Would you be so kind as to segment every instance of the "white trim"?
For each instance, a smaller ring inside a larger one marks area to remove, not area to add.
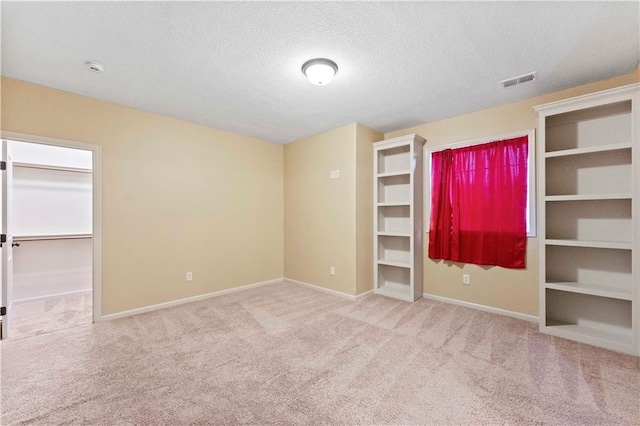
[[[101,146],[87,143],[13,132],[5,131],[0,131],[0,138],[21,142],[33,143],[78,149],[87,150],[92,152],[92,189],[93,243],[92,288],[93,292],[92,307],[93,312],[92,317],[93,322],[99,321],[102,317],[102,202],[102,175]]]
[[[627,85],[613,88],[566,99],[559,100],[544,104],[539,105],[532,107],[539,116],[542,112],[545,116],[574,111],[576,109],[585,109],[608,103],[614,103],[619,99],[624,101],[629,99],[628,92],[636,90],[640,87],[640,83],[634,83]]]
[[[359,296],[366,297],[365,294],[369,293],[369,292],[356,296],[323,287],[316,285],[296,280],[284,277],[284,280],[307,287],[311,288],[318,291],[330,294],[352,301],[357,301]]]
[[[372,289],[365,292],[355,296],[355,301],[359,301],[358,302],[367,298],[373,295],[374,294],[374,290]]]
[[[74,295],[87,294],[91,294],[91,289],[85,289],[83,290],[79,290],[61,293],[41,296],[36,296],[36,297],[14,300],[13,303],[15,305],[34,302],[65,297]]]
[[[537,316],[525,314],[479,304],[449,298],[425,293],[423,295],[424,298],[444,303],[451,304],[482,311],[527,321],[536,323],[540,322]]]
[[[416,138],[421,139],[423,143],[427,141],[419,135],[412,133],[414,134],[409,134],[389,139],[384,139],[380,141],[373,143],[374,148],[390,149],[395,147],[407,145],[407,140],[415,140]],[[376,168],[374,171],[375,175],[379,174]]]
[[[150,312],[189,303],[229,294],[250,289],[278,283],[282,282],[284,278],[277,278],[275,279],[244,285],[227,289],[175,300],[147,306],[105,315],[100,318],[99,321],[107,321],[131,316]]]
[[[101,146],[96,146],[92,156],[93,182],[92,188],[93,190],[93,287],[93,322],[99,321],[102,317],[102,201],[102,173],[101,150]]]
[[[527,237],[532,238],[537,236],[537,228],[536,219],[537,215],[536,204],[537,200],[536,193],[537,184],[536,179],[536,147],[535,128],[525,130],[498,135],[457,142],[449,144],[430,147],[427,145],[424,146],[424,174],[423,178],[424,182],[424,203],[425,233],[428,234],[431,214],[431,208],[430,204],[431,200],[431,184],[430,180],[431,174],[431,153],[438,152],[447,149],[453,149],[487,143],[524,136],[528,136],[528,198],[529,214],[527,219],[529,226]]]

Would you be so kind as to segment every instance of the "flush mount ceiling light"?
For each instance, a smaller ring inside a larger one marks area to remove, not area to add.
[[[89,62],[85,62],[85,66],[91,71],[97,73],[102,73],[104,70],[104,66],[98,62],[88,61]]]
[[[331,82],[338,70],[338,67],[336,63],[328,59],[322,58],[315,58],[317,59],[312,59],[306,62],[302,65],[302,71],[311,83],[318,85],[325,85]]]

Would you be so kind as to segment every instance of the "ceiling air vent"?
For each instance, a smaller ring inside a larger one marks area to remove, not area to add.
[[[532,72],[527,74],[503,80],[498,83],[502,86],[501,87],[505,88],[532,81],[537,79],[537,72]]]

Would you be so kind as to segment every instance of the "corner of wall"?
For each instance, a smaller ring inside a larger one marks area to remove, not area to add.
[[[373,143],[384,139],[384,134],[356,122],[356,206],[355,210],[356,232],[356,283],[355,294],[359,295],[373,289],[373,186]]]
[[[356,147],[356,124],[352,123],[285,145],[284,151],[284,167],[285,209],[284,213],[285,235],[284,276],[289,279],[314,285],[350,295],[355,295],[355,263],[356,230],[355,215]],[[339,170],[339,178],[330,178],[330,172]],[[335,268],[335,276],[329,273],[331,265]]]

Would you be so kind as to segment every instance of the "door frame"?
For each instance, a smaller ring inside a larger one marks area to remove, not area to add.
[[[85,150],[92,152],[92,219],[93,233],[92,244],[93,248],[92,259],[92,321],[95,323],[102,320],[102,202],[102,185],[101,150],[101,146],[87,143],[6,131],[0,131],[1,138],[14,141],[47,145]]]

